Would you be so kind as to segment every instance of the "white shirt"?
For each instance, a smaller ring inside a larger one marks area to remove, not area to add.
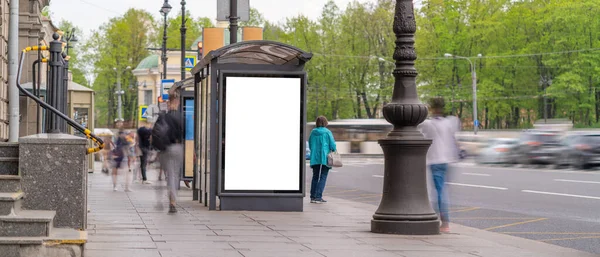
[[[448,116],[446,117],[433,117],[424,121],[423,123],[419,124],[417,128],[424,134],[425,138],[432,140],[432,144],[429,149],[426,158],[428,165],[437,164],[443,164],[455,162],[458,158],[458,147],[455,138],[455,133],[460,130],[460,120],[454,116]]]

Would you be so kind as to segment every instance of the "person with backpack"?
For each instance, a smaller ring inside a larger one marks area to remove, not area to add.
[[[147,168],[150,152],[151,145],[150,140],[152,134],[152,130],[146,126],[142,126],[137,130],[138,138],[138,142],[139,148],[141,152],[140,161],[140,167],[142,178],[142,184],[151,184],[147,179]]]
[[[435,188],[437,192],[437,205],[435,206],[440,215],[441,223],[440,231],[447,233],[450,231],[449,226],[449,219],[447,203],[444,187],[450,163],[456,162],[458,158],[455,135],[460,129],[460,120],[454,116],[444,116],[444,110],[445,104],[444,99],[439,97],[430,99],[429,107],[432,113],[431,118],[418,125],[418,129],[424,134],[425,138],[432,139],[432,143],[428,150],[426,157],[426,161],[432,175]]]
[[[168,213],[177,213],[176,205],[178,185],[180,181],[179,173],[182,167],[183,145],[182,146],[183,132],[181,113],[179,110],[179,95],[175,93],[169,95],[168,107],[169,111],[160,115],[156,122],[152,131],[152,145],[160,151],[159,156],[161,167],[165,172],[169,198],[169,209]]]

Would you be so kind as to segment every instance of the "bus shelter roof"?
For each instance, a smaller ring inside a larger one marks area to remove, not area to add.
[[[225,46],[209,52],[192,70],[192,74],[196,74],[211,63],[215,59],[217,59],[217,64],[243,64],[282,65],[302,65],[312,58],[312,54],[290,45],[284,44],[279,42],[262,40],[257,40],[253,41],[244,41]]]

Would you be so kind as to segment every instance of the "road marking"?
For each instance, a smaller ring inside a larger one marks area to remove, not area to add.
[[[449,213],[454,213],[463,212],[474,211],[472,210],[482,209],[479,207],[471,207],[473,208],[460,209],[462,210],[449,211]]]
[[[371,195],[363,195],[359,197],[355,198],[351,198],[348,200],[353,200],[366,199],[380,197],[383,195],[381,194],[373,194]]]
[[[466,217],[454,218],[454,217],[451,219],[456,220],[528,220],[531,218],[527,217],[528,218],[522,217]]]
[[[530,223],[546,220],[548,219],[546,218],[538,218],[540,219],[529,220],[520,222],[512,223],[504,225],[496,226],[483,229],[488,231],[496,229],[508,227],[513,226]]]
[[[507,190],[507,188],[499,187],[490,186],[478,185],[466,184],[458,183],[446,182],[446,184],[458,186],[472,187],[483,188],[491,189],[502,190]]]
[[[381,175],[373,175],[373,177],[379,178],[383,178],[385,176]]]
[[[596,184],[600,184],[600,182],[598,181],[585,181],[575,180],[559,179],[554,179],[554,181],[565,182],[582,183]]]
[[[540,194],[552,195],[563,196],[572,197],[589,199],[600,200],[600,197],[590,196],[581,195],[567,194],[558,193],[548,192],[539,191],[527,190],[522,190],[522,192]]]
[[[596,239],[600,238],[600,236],[590,236],[586,237],[579,237],[561,238],[549,239],[537,240],[543,242],[556,241],[571,240],[588,239]]]
[[[360,191],[357,189],[354,189],[350,190],[344,190],[340,191],[328,192],[328,194],[337,194],[342,193],[353,192]]]
[[[463,173],[461,174],[466,175],[481,176],[491,176],[490,174],[474,173]]]
[[[509,234],[522,234],[527,235],[525,234],[538,235],[600,235],[600,233],[594,232],[502,232],[500,233]],[[457,218],[452,218],[455,219]]]

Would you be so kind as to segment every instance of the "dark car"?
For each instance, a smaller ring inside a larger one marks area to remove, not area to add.
[[[556,167],[571,166],[580,169],[585,169],[592,166],[596,166],[600,165],[600,134],[581,134],[579,135],[575,135],[567,136],[561,143],[561,151],[557,154],[556,163]]]
[[[538,164],[554,164],[556,156],[558,152],[557,149],[561,147],[560,140],[560,134],[555,132],[537,131],[524,131],[521,135],[517,144],[513,149],[511,158],[514,163],[525,165]]]

